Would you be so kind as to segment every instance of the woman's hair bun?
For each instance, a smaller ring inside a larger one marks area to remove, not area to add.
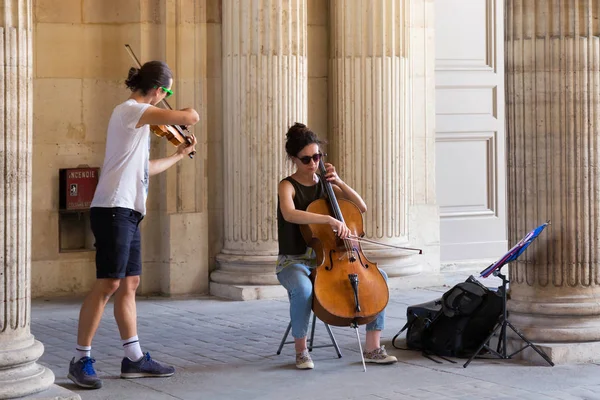
[[[128,77],[126,81],[125,82],[126,86],[131,89],[134,90],[136,89],[139,82],[140,74],[139,76],[140,70],[139,68],[131,67],[128,73]]]
[[[297,122],[292,126],[290,127],[285,137],[289,140],[295,138],[297,138],[303,136],[306,132],[310,132],[306,125],[298,122]]]
[[[286,151],[289,157],[295,157],[305,146],[313,143],[319,145],[325,142],[323,142],[318,139],[317,135],[304,124],[297,122],[290,127],[286,135]]]

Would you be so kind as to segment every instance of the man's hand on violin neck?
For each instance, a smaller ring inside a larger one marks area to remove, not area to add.
[[[182,144],[177,148],[177,153],[183,155],[187,155],[195,151],[195,145],[197,144],[197,140],[195,136],[196,135],[191,134],[186,137],[189,138],[190,142]]]

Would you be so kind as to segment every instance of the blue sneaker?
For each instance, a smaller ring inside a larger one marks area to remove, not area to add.
[[[102,381],[97,376],[93,366],[96,360],[89,357],[84,357],[79,360],[76,363],[74,358],[70,361],[69,372],[67,377],[73,381],[77,385],[84,388],[94,389],[98,389],[102,387]]]
[[[175,371],[174,367],[170,366],[164,366],[153,360],[148,352],[138,361],[131,361],[128,357],[124,357],[121,364],[121,372],[120,377],[127,379],[146,377],[168,377],[173,375]]]

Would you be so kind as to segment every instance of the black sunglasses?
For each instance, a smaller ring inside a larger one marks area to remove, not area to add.
[[[317,153],[311,156],[298,157],[298,158],[303,164],[308,165],[312,159],[315,163],[318,163],[323,155],[322,153]]]

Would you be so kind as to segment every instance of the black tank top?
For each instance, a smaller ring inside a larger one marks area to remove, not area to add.
[[[305,253],[307,248],[306,243],[300,231],[300,225],[288,222],[284,219],[281,212],[279,200],[278,201],[277,208],[278,230],[279,255],[300,255]],[[293,201],[297,210],[305,211],[310,203],[315,200],[325,197],[325,193],[320,180],[316,185],[306,186],[299,183],[291,177],[284,178],[293,185],[295,193]]]

